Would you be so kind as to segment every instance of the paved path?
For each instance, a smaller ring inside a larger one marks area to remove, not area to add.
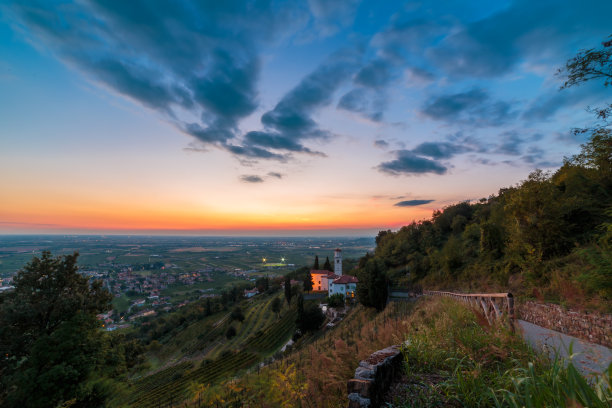
[[[573,361],[575,366],[585,375],[598,374],[602,373],[612,362],[612,350],[606,347],[588,342],[584,340],[538,326],[522,320],[518,320],[519,325],[522,329],[525,340],[534,347],[544,348],[553,359],[557,350],[563,358],[569,357],[569,347],[571,343],[573,347],[572,351],[574,355]]]

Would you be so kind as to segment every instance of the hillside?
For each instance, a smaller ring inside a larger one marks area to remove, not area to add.
[[[177,333],[151,345],[145,355],[147,360],[135,369],[143,374],[132,376],[124,390],[113,399],[110,406],[127,404],[136,407],[146,407],[179,402],[188,396],[190,388],[193,384],[211,384],[234,375],[240,371],[253,367],[270,356],[289,340],[295,329],[296,310],[285,303],[278,315],[272,309],[273,300],[282,295],[278,293],[263,294],[237,304],[244,312],[243,321],[231,318],[236,309],[220,312],[195,321]],[[230,338],[227,334],[230,327],[234,328],[236,334]],[[158,366],[155,370],[146,369]]]
[[[518,296],[560,303],[577,307],[612,311],[612,171],[610,166],[612,155],[612,135],[605,133],[592,138],[583,146],[581,153],[565,160],[564,165],[553,173],[547,173],[537,170],[516,186],[500,189],[498,194],[473,202],[462,202],[435,212],[430,219],[409,224],[396,231],[382,231],[377,235],[375,252],[361,260],[360,266],[364,267],[369,262],[386,272],[393,285],[418,285],[429,288],[488,291],[510,291]]]

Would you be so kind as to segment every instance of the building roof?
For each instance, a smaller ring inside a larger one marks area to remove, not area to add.
[[[334,284],[343,284],[354,283],[358,283],[358,279],[356,277],[348,275],[343,275],[333,281]]]

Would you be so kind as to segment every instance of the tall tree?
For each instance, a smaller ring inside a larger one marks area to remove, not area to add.
[[[312,291],[314,283],[313,281],[312,274],[311,275],[310,271],[307,271],[304,281],[304,291],[308,292]]]
[[[277,314],[277,318],[279,317],[279,313],[281,309],[281,300],[277,297],[275,297],[272,302],[271,307],[272,311]]]
[[[298,328],[301,330],[303,329],[302,326],[304,318],[304,300],[302,295],[300,292],[297,297],[297,306],[296,304],[297,314],[296,323]]]
[[[319,268],[319,260],[317,255],[316,254],[313,268],[315,270],[319,270],[320,266]]]
[[[326,260],[323,267],[324,270],[329,270],[327,271],[333,272],[333,270],[331,264],[329,260],[329,257],[326,257]]]
[[[111,296],[102,286],[101,282],[89,283],[88,279],[78,273],[76,253],[55,258],[46,250],[40,258],[34,257],[14,278],[15,291],[1,296],[0,305],[0,351],[3,357],[0,361],[0,405],[10,407],[42,407],[55,406],[72,399],[79,401],[91,400],[91,388],[88,392],[87,381],[100,361],[104,340],[96,314],[109,310]]]
[[[286,274],[285,278],[284,291],[286,300],[288,304],[290,304],[292,295],[291,284],[290,276]]]
[[[380,311],[384,309],[386,305],[388,290],[388,281],[382,261],[376,258],[372,258],[368,260],[363,268],[359,270],[358,275],[359,281],[356,290],[359,302],[368,307],[373,307]]]

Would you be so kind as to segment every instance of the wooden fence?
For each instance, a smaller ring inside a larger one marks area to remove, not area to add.
[[[513,328],[515,319],[514,300],[512,293],[502,293],[468,294],[439,291],[422,290],[424,295],[449,297],[463,302],[478,309],[483,312],[490,325],[497,321],[509,323],[510,327]]]

